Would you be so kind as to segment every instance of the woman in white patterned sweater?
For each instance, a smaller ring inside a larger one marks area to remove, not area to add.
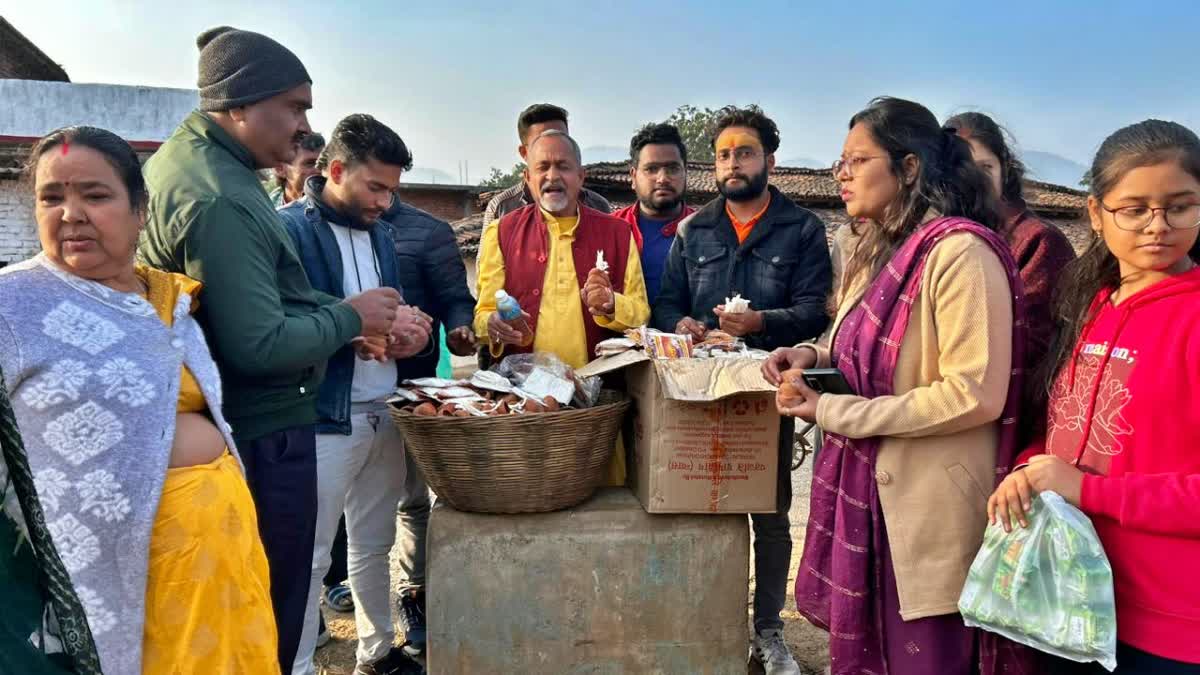
[[[113,675],[145,673],[278,673],[277,641],[271,607],[267,564],[259,538],[254,506],[220,404],[220,380],[204,337],[191,315],[201,285],[189,278],[134,265],[134,250],[145,219],[146,191],[136,154],[128,144],[110,132],[90,127],[72,127],[51,133],[34,147],[30,160],[41,254],[0,272],[0,358],[48,529],[84,607],[104,672]]]

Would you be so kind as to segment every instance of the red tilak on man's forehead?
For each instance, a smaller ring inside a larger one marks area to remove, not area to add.
[[[62,146],[62,150],[61,152],[63,156],[67,155],[69,151],[69,141],[64,140]]]

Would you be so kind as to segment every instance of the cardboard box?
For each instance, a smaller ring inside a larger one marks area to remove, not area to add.
[[[634,402],[633,439],[626,437],[631,446],[630,485],[648,513],[768,513],[776,511],[780,419],[775,406],[775,389],[761,377],[761,362],[753,359],[652,359],[637,350],[595,360],[576,373],[584,377],[624,370],[628,391]]]

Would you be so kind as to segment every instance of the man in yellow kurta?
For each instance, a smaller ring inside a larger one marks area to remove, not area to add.
[[[525,181],[536,202],[508,214],[485,229],[481,243],[478,279],[480,294],[474,317],[477,335],[486,336],[494,355],[532,351],[553,353],[573,368],[580,368],[594,357],[595,343],[620,331],[645,324],[650,313],[638,251],[629,224],[578,203],[584,177],[579,146],[564,132],[553,130],[542,133],[529,146]],[[496,310],[495,293],[504,289],[520,303],[533,334],[532,346],[520,330],[501,320]],[[624,451],[619,445],[610,466],[609,484],[620,485],[625,480]]]

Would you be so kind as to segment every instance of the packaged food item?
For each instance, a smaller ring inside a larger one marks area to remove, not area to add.
[[[426,377],[406,380],[402,383],[407,386],[419,388],[431,387],[434,388],[441,388],[467,385],[469,381],[461,380],[446,379],[434,377]]]
[[[665,333],[655,331],[647,334],[648,342],[646,348],[647,354],[654,358],[663,359],[691,358],[692,354],[692,343],[691,336]]]
[[[575,385],[572,379],[562,377],[548,369],[540,367],[534,367],[522,383],[521,389],[535,398],[541,399],[552,398],[564,405],[569,404],[575,395]]]
[[[618,338],[611,338],[600,342],[596,345],[595,354],[598,357],[608,356],[617,354],[634,349],[639,346],[639,343],[627,337],[622,337]]]
[[[475,390],[465,387],[454,386],[441,388],[433,387],[422,387],[419,391],[429,397],[441,400],[477,398],[483,398]]]
[[[513,391],[514,385],[505,377],[493,371],[489,371],[481,370],[474,373],[469,381],[470,385],[477,388],[496,392],[509,393]]]
[[[1112,570],[1094,528],[1087,516],[1052,492],[1039,493],[1032,511],[1028,514],[1029,528],[1017,527],[1007,534],[999,524],[987,527],[984,542],[971,567],[958,603],[966,626],[979,627],[1035,649],[1079,662],[1095,661],[1111,671],[1116,667],[1116,622]]]
[[[388,401],[420,402],[424,400],[424,397],[418,393],[402,387],[396,389],[393,397]]]
[[[734,294],[732,298],[726,298],[724,306],[725,313],[736,314],[744,313],[749,309],[750,301],[743,298],[738,294]]]

